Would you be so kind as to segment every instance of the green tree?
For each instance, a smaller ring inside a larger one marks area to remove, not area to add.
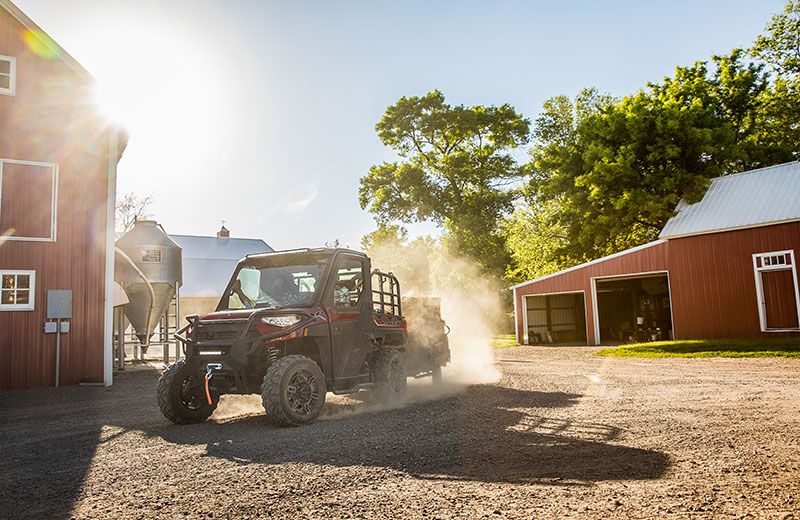
[[[395,221],[407,223],[431,220],[442,226],[447,233],[446,244],[457,252],[476,260],[487,270],[501,273],[505,265],[505,246],[498,229],[499,219],[511,209],[516,193],[512,185],[521,178],[522,170],[508,151],[527,142],[529,135],[529,122],[508,105],[494,106],[455,106],[447,104],[441,92],[434,91],[420,97],[404,97],[388,108],[376,127],[379,138],[399,155],[400,160],[372,166],[368,174],[360,179],[359,198],[361,207],[372,212],[380,226]]]
[[[546,217],[551,226],[564,231],[564,237],[550,252],[553,261],[542,264],[563,267],[640,244],[656,238],[680,200],[695,201],[702,197],[710,179],[717,176],[791,160],[798,143],[778,136],[765,125],[766,109],[772,103],[779,107],[783,101],[769,100],[774,93],[762,65],[746,62],[743,51],[736,49],[727,56],[714,56],[711,63],[699,62],[690,67],[677,67],[675,74],[634,94],[614,101],[591,90],[584,91],[574,102],[562,97],[548,101],[534,131],[535,142],[529,167],[531,174],[528,196],[532,209],[550,200],[559,201]]]
[[[506,280],[514,284],[542,276],[557,271],[560,267],[556,260],[558,249],[564,245],[566,238],[564,230],[553,218],[553,213],[559,209],[559,200],[542,201],[537,207],[532,207],[525,203],[520,203],[513,213],[503,223],[502,230],[508,248],[510,260],[506,270]]]
[[[790,0],[785,5],[783,12],[773,16],[766,28],[766,34],[759,35],[750,51],[753,55],[767,63],[781,74],[794,75],[800,73],[800,2]]]

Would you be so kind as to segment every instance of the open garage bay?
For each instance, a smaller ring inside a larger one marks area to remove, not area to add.
[[[413,403],[402,409],[376,411],[360,399],[333,398],[325,410],[326,418],[310,426],[282,429],[269,426],[262,415],[246,412],[253,398],[230,403],[227,418],[184,427],[168,424],[155,405],[155,370],[131,371],[119,376],[113,388],[73,387],[0,392],[0,517],[151,518],[157,516],[391,518],[416,517],[651,517],[672,514],[789,517],[800,508],[800,362],[788,359],[661,359],[599,358],[591,355],[595,348],[517,347],[498,351],[497,362],[504,375],[499,384],[448,388],[440,398]],[[411,386],[413,395],[425,394],[427,382]]]

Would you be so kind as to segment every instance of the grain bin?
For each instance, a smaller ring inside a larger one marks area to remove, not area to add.
[[[129,299],[129,303],[124,307],[124,311],[133,328],[140,343],[146,348],[157,324],[169,305],[178,287],[182,282],[182,250],[173,240],[169,238],[161,226],[152,220],[140,220],[135,223],[134,227],[116,241],[117,251],[115,266],[115,281],[123,287]]]

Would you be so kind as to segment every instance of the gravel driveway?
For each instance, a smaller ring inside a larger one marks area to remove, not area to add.
[[[416,382],[410,388],[416,402],[402,409],[377,411],[362,393],[353,398],[334,397],[326,406],[326,418],[306,427],[279,429],[267,425],[255,399],[237,397],[226,402],[215,420],[192,426],[174,426],[161,416],[155,404],[155,370],[130,371],[117,376],[113,388],[77,387],[0,392],[0,518],[226,517],[413,518],[698,517],[743,517],[800,518],[800,361],[788,359],[661,359],[603,358],[590,356],[595,349],[518,347],[496,351],[503,378],[497,385],[447,386],[434,397],[428,382]]]

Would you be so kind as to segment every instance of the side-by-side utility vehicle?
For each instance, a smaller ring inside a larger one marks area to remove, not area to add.
[[[278,425],[298,425],[310,422],[320,414],[327,392],[345,395],[369,386],[379,399],[390,402],[400,400],[405,390],[407,377],[431,376],[436,383],[441,377],[441,368],[451,360],[445,325],[439,314],[439,301],[431,298],[416,298],[412,303],[420,315],[409,323],[403,313],[399,281],[393,274],[371,269],[371,260],[365,254],[345,249],[323,248],[250,255],[239,262],[215,312],[204,316],[188,316],[188,324],[175,335],[181,343],[186,358],[166,368],[158,383],[158,403],[163,414],[171,421],[182,424],[204,421],[211,415],[223,394],[260,394],[269,420]]]

